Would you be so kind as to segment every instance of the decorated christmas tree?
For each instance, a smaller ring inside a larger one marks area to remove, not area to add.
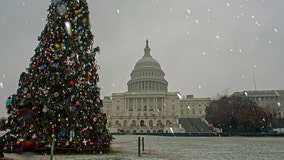
[[[51,4],[48,9],[47,23],[38,39],[39,43],[35,50],[35,54],[30,59],[30,63],[26,72],[21,73],[18,85],[17,93],[9,97],[6,103],[8,116],[7,127],[11,130],[10,133],[14,138],[9,138],[9,144],[14,144],[20,146],[27,142],[31,143],[34,151],[47,150],[51,143],[52,137],[55,137],[55,151],[61,152],[77,150],[78,153],[99,150],[108,150],[112,137],[106,127],[107,118],[101,109],[103,101],[100,98],[100,89],[98,86],[99,77],[97,73],[98,66],[95,57],[100,48],[93,48],[93,37],[90,26],[88,6],[86,0],[51,0]]]

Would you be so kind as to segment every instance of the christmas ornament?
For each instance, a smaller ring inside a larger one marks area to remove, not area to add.
[[[66,132],[65,131],[61,131],[60,134],[61,137],[65,137],[66,136]]]
[[[23,152],[32,151],[34,146],[35,146],[33,142],[29,141],[24,141],[26,142],[23,142],[21,150]]]

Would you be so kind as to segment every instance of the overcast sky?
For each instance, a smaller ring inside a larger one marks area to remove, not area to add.
[[[127,92],[127,82],[136,62],[144,55],[145,40],[149,38],[149,46],[151,50],[151,54],[160,64],[165,74],[165,78],[169,84],[169,92],[179,92],[183,95],[192,94],[196,97],[215,97],[217,93],[241,91],[258,89],[263,90],[270,89],[277,90],[284,89],[284,23],[283,19],[284,11],[284,0],[278,0],[87,0],[89,4],[90,15],[95,44],[101,47],[101,53],[96,56],[100,67],[99,73],[100,77],[101,97],[109,96],[113,93]],[[41,33],[46,23],[47,9],[51,0],[3,0],[0,6],[0,104],[1,116],[6,114],[5,105],[6,98],[16,92],[20,75],[29,64],[29,60],[34,54],[34,50],[38,43],[37,38]]]

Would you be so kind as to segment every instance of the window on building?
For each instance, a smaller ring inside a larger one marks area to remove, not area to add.
[[[141,111],[141,105],[138,105],[137,107],[137,111]]]
[[[131,127],[136,127],[136,121],[134,120],[132,120]]]
[[[153,111],[153,105],[150,105],[149,111]]]
[[[153,103],[154,105],[154,101],[153,98],[149,98],[149,103],[150,107],[149,105],[149,111],[153,111],[154,110]]]
[[[143,111],[147,111],[147,106],[145,104]]]
[[[128,110],[131,111],[133,111],[133,107],[134,101],[133,103],[133,98],[129,98],[129,106]]]
[[[172,125],[171,124],[171,123],[168,119],[166,122],[167,127],[168,126]]]
[[[131,104],[129,107],[129,111],[133,111],[133,106]]]
[[[149,122],[149,127],[153,127],[153,121],[151,119]]]
[[[127,127],[127,120],[124,120],[124,124],[123,122],[124,127]]]
[[[162,105],[158,105],[157,109],[158,111],[162,111]]]
[[[163,106],[162,102],[162,98],[157,98],[157,109],[160,111],[162,111],[162,104]]]
[[[140,126],[143,127],[145,126],[144,121],[145,120],[141,120],[140,122]]]
[[[160,127],[162,127],[162,121],[160,120],[157,121],[157,126]]]

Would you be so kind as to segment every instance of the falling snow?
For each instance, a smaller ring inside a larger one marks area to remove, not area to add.
[[[258,26],[260,26],[260,23],[257,21],[255,21],[255,24]]]
[[[187,108],[190,110],[191,108],[188,104]]]
[[[182,97],[180,93],[177,93],[177,96],[180,98],[178,99],[182,99]]]
[[[68,34],[69,35],[71,36],[72,34],[72,26],[70,22],[68,21],[65,22],[65,27]]]
[[[191,14],[191,13],[190,9],[187,9],[187,13],[190,14]]]
[[[227,7],[230,7],[230,3],[228,2],[226,3]]]

